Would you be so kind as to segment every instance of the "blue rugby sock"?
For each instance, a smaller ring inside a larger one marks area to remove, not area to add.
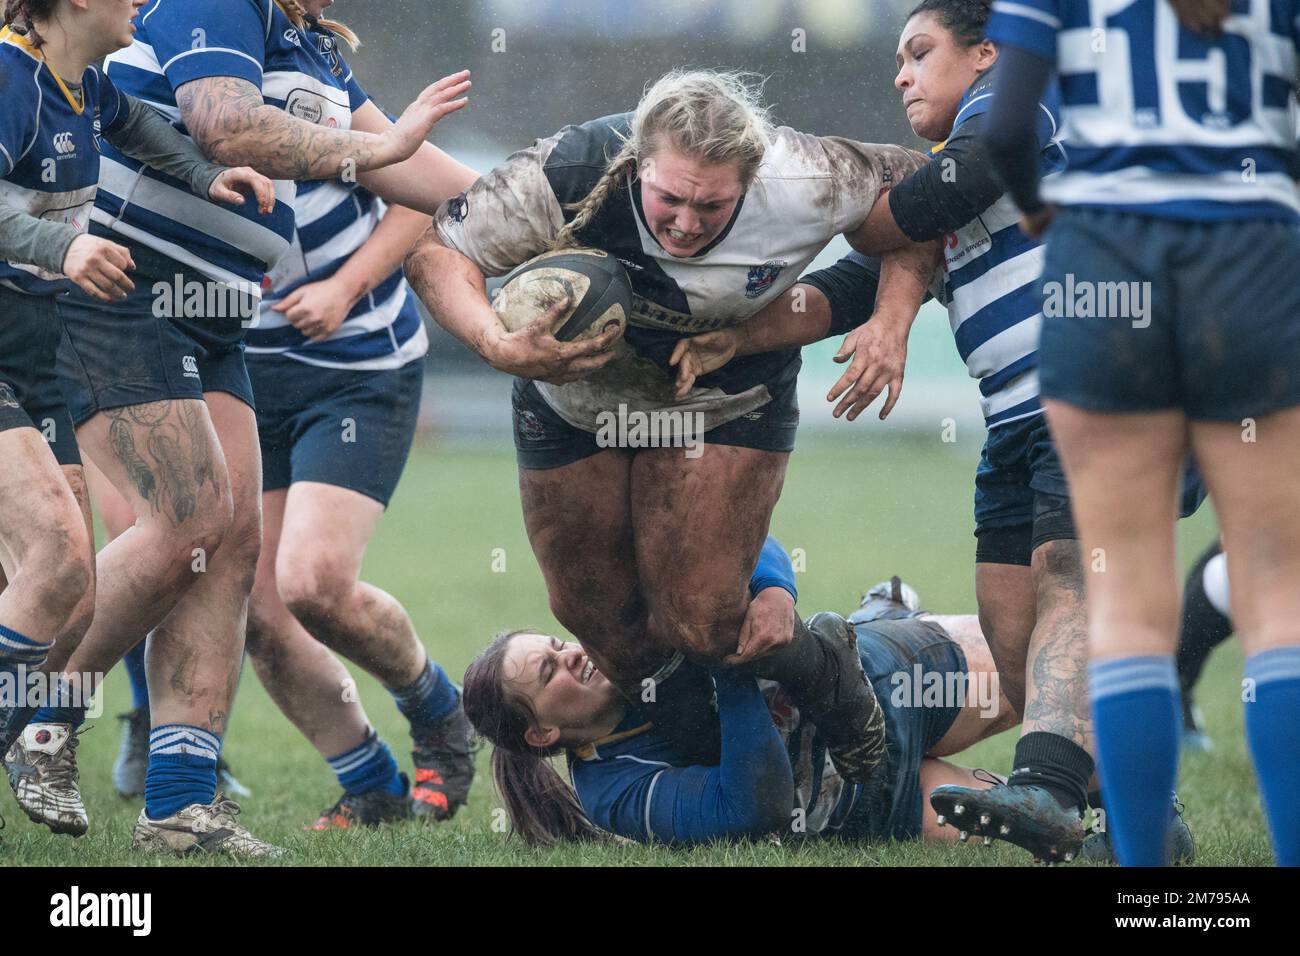
[[[44,664],[51,645],[36,641],[10,628],[0,625],[0,753],[4,752],[27,724],[36,708],[29,694],[30,684],[29,673],[36,671]]]
[[[124,659],[125,667],[129,678],[133,701],[133,710],[149,710],[149,697],[145,664],[145,658],[146,640],[141,640],[127,654]]]
[[[371,728],[362,744],[327,760],[343,789],[349,794],[359,794],[382,788],[394,795],[401,796],[406,792],[406,787],[399,775],[397,764],[388,746],[380,739],[375,731]]]
[[[217,779],[217,761],[221,746],[220,737],[199,727],[180,724],[158,726],[151,731],[149,757],[145,789],[145,810],[149,819],[158,820],[171,816],[192,803],[209,804],[215,799]]]
[[[433,730],[438,722],[453,712],[459,703],[459,693],[442,668],[427,658],[425,666],[419,678],[407,687],[391,692],[399,710],[410,722],[412,736],[417,738]]]
[[[1254,681],[1255,699],[1245,704],[1245,728],[1278,866],[1300,867],[1300,819],[1291,805],[1300,793],[1300,738],[1296,729],[1300,724],[1300,647],[1292,646],[1261,651],[1246,658],[1245,677]]]
[[[73,689],[63,675],[59,675],[51,688],[52,698],[47,704],[39,708],[32,718],[31,723],[48,723],[69,724],[74,731],[85,722],[87,705],[80,701],[80,695],[74,694]]]
[[[1089,670],[1090,694],[1102,784],[1106,797],[1106,824],[1120,863],[1126,866],[1167,866],[1166,840],[1178,768],[1181,720],[1177,675],[1173,655],[1128,657],[1092,663]]]

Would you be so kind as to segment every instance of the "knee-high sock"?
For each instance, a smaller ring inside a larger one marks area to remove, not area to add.
[[[1120,863],[1127,866],[1159,866],[1168,864],[1166,838],[1171,808],[1170,796],[1177,778],[1181,722],[1177,677],[1172,655],[1128,657],[1092,663],[1089,674],[1090,692],[1102,784],[1106,795],[1106,823]]]
[[[1246,660],[1245,676],[1254,682],[1255,699],[1244,704],[1246,733],[1267,818],[1278,866],[1300,867],[1300,820],[1292,805],[1300,788],[1300,692],[1300,645],[1260,651]]]

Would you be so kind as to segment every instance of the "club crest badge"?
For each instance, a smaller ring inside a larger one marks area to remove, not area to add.
[[[751,267],[748,272],[748,280],[745,293],[747,298],[756,299],[767,293],[788,264],[785,260],[771,260],[761,265]]]

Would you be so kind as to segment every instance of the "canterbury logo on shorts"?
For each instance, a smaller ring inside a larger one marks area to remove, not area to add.
[[[187,355],[182,357],[182,365],[185,376],[199,378],[197,364],[195,357]]]

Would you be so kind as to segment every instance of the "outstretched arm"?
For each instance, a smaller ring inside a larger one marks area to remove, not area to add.
[[[414,155],[438,120],[466,105],[463,95],[470,89],[467,70],[429,85],[391,128],[382,133],[333,129],[300,120],[265,102],[259,88],[246,79],[228,76],[207,77],[184,83],[176,88],[176,100],[185,126],[208,159],[228,165],[247,165],[274,179],[303,181],[355,175],[403,161]]]
[[[673,843],[696,843],[728,838],[759,837],[785,828],[794,806],[793,775],[788,756],[754,677],[731,671],[714,673],[722,732],[722,753],[720,766],[669,767],[637,776],[609,805],[609,813],[592,819],[601,828],[632,839]],[[581,797],[581,777],[574,776]]]

